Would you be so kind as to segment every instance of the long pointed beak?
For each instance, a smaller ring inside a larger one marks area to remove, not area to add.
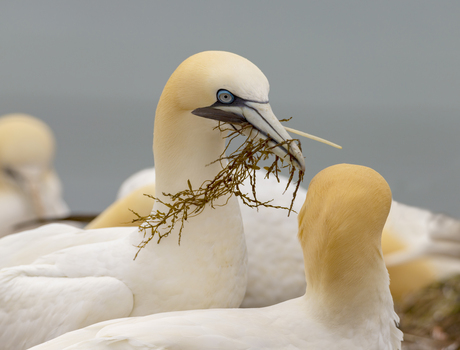
[[[226,106],[221,104],[215,104],[209,107],[199,108],[191,112],[195,115],[226,122],[237,126],[244,123],[248,123],[252,125],[253,129],[247,129],[243,128],[242,133],[248,136],[255,140],[262,139],[270,139],[269,145],[278,146],[272,149],[276,155],[289,162],[303,171],[305,171],[305,160],[299,148],[295,142],[280,144],[284,142],[292,139],[291,137],[281,124],[274,114],[269,103],[260,103],[252,101],[244,101],[235,105]]]

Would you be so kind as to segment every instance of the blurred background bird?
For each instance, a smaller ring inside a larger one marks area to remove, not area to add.
[[[0,117],[0,237],[7,235],[18,229],[18,225],[29,221],[67,216],[69,210],[63,198],[61,182],[54,169],[55,141],[52,131],[44,122],[32,116],[24,114],[8,114]]]

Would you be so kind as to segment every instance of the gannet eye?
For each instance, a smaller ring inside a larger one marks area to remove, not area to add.
[[[217,98],[220,102],[225,104],[229,104],[233,102],[235,98],[233,94],[226,90],[219,90],[217,93]]]

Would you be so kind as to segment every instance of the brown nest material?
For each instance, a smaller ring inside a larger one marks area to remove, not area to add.
[[[441,344],[431,349],[439,349],[443,348],[451,350],[460,349],[460,275],[438,282],[433,283],[425,288],[410,295],[403,301],[399,307],[399,314],[401,318],[400,326],[406,335],[407,340],[413,339],[429,339],[433,343]]]
[[[170,234],[176,225],[179,225],[179,231],[178,244],[180,244],[182,231],[188,218],[199,215],[208,204],[212,207],[219,206],[214,202],[221,197],[226,198],[226,203],[232,195],[240,197],[244,205],[254,208],[261,206],[288,210],[288,215],[290,214],[298,189],[305,173],[292,166],[292,162],[287,162],[274,154],[273,149],[283,144],[287,148],[295,141],[300,149],[300,140],[293,139],[274,145],[272,140],[266,139],[253,140],[248,136],[244,143],[228,156],[224,156],[231,142],[246,128],[253,128],[249,123],[236,130],[231,129],[227,137],[229,141],[221,157],[212,163],[226,161],[228,162],[214,179],[205,181],[199,188],[194,189],[188,180],[188,188],[174,194],[164,193],[162,194],[170,199],[166,202],[151,195],[147,196],[161,203],[168,209],[164,212],[158,211],[147,216],[141,216],[133,211],[137,218],[132,221],[139,224],[139,228],[144,234],[144,240],[137,246],[139,249],[135,257],[155,236],[158,243]],[[279,180],[281,169],[287,168],[289,172],[289,179],[286,189],[293,180],[297,171],[298,173],[295,191],[289,208],[270,204],[271,201],[262,202],[258,200],[256,192],[256,171],[260,169],[259,162],[268,159],[272,154],[275,158],[271,165],[265,167],[267,179],[271,174]],[[250,194],[246,194],[240,187],[248,177],[252,190]],[[224,124],[219,124],[218,128],[222,131],[230,130],[224,128]],[[294,157],[288,153],[290,160],[294,162]],[[161,234],[159,227],[166,228]]]

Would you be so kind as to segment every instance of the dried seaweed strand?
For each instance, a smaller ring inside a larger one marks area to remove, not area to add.
[[[303,172],[299,171],[298,178],[291,203],[289,208],[270,204],[271,200],[263,202],[257,199],[256,188],[256,171],[261,168],[257,165],[261,160],[267,160],[271,154],[276,158],[270,166],[264,167],[267,172],[266,177],[274,175],[279,182],[279,174],[282,168],[288,168],[290,174],[286,190],[292,181],[297,169],[290,163],[284,165],[284,160],[273,154],[273,149],[280,145],[288,145],[292,142],[296,142],[300,148],[300,142],[296,140],[289,140],[275,146],[269,139],[254,140],[248,136],[244,143],[228,156],[224,156],[230,143],[246,129],[252,128],[251,124],[242,124],[237,129],[232,126],[230,130],[227,124],[221,123],[216,127],[222,131],[230,131],[227,136],[228,142],[220,158],[213,162],[221,162],[223,168],[213,180],[207,180],[197,189],[193,189],[192,184],[188,180],[188,188],[174,194],[164,193],[162,194],[170,199],[166,202],[157,197],[146,195],[162,204],[167,208],[167,212],[158,211],[147,216],[140,216],[137,212],[131,211],[138,217],[131,222],[139,224],[139,228],[144,235],[144,240],[137,246],[139,249],[135,257],[136,258],[139,253],[156,235],[158,243],[170,234],[176,225],[180,224],[178,243],[180,245],[182,231],[186,220],[200,214],[208,204],[212,207],[225,205],[233,194],[241,198],[242,202],[249,207],[256,208],[261,206],[288,210],[288,215],[290,214],[298,189],[303,178]],[[240,188],[248,177],[252,191],[252,196],[244,193]],[[216,204],[216,200],[223,197],[227,199],[224,204]],[[165,228],[164,234],[160,232],[159,227]],[[224,161],[229,162],[225,167]]]

